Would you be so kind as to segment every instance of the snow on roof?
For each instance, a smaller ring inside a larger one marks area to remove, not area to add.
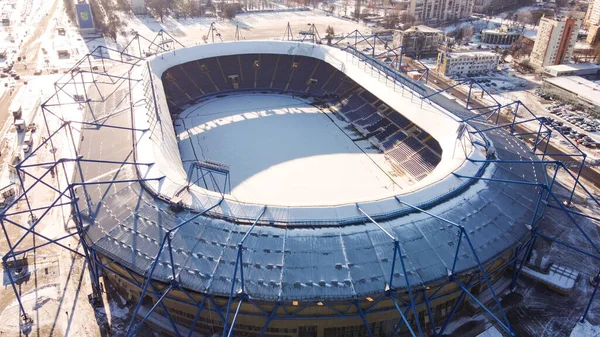
[[[397,217],[378,217],[378,227],[357,211],[356,205],[296,208],[268,207],[260,223],[244,243],[244,259],[250,262],[244,288],[254,297],[267,300],[330,299],[348,299],[384,292],[392,267],[394,242],[381,231],[383,227],[397,238],[402,248],[407,270],[406,276],[411,284],[426,284],[448,275],[448,271],[455,262],[457,274],[471,269],[477,264],[465,247],[454,262],[458,229],[390,198],[359,205],[369,215],[395,210]],[[147,275],[154,258],[160,253],[152,278],[167,282],[172,275],[167,249],[159,253],[157,242],[161,242],[166,229],[177,227],[170,241],[173,247],[172,261],[181,271],[178,276],[182,286],[192,290],[223,296],[230,294],[237,245],[250,225],[231,221],[230,217],[199,216],[191,211],[167,212],[168,203],[160,201],[177,189],[177,175],[165,175],[158,197],[135,181],[120,189],[111,189],[105,194],[90,194],[90,202],[95,214],[85,238],[94,249],[140,274]],[[545,181],[546,173],[541,165],[494,162],[487,164],[465,161],[463,156],[460,166],[450,170],[469,176],[481,174],[490,180],[463,179],[448,173],[441,181],[411,194],[398,196],[402,201],[421,207],[464,228],[482,264],[494,259],[528,235],[539,190],[528,185],[496,183],[501,180]],[[450,112],[457,118],[473,117],[474,113],[438,94],[423,102],[409,93],[401,94],[399,89],[388,91],[376,76],[369,76],[371,71],[343,51],[316,45],[278,42],[263,43],[256,46],[239,42],[215,44],[208,48],[191,48],[157,56],[152,65],[154,74],[136,74],[148,81],[150,77],[160,82],[160,71],[188,60],[230,53],[304,53],[321,57],[401,112],[413,118],[415,123],[440,139],[441,146],[448,146],[449,135],[456,135]],[[144,162],[173,161],[169,169],[178,170],[176,163],[181,161],[169,111],[165,105],[156,106],[158,115],[149,114],[145,103],[134,106],[135,124],[138,130],[148,129],[148,119],[152,117],[151,131],[137,131],[138,162]],[[499,159],[521,160],[526,163],[536,157],[525,144],[500,129],[485,133],[485,139],[477,133],[472,134],[482,142],[493,144]],[[225,199],[214,212],[244,214],[252,222],[264,209],[264,205],[242,205]],[[294,226],[292,222],[300,217],[332,221],[345,219],[349,221],[336,226]],[[113,129],[101,128],[93,131],[97,143],[114,141]],[[220,199],[205,195],[196,209],[206,209]],[[407,286],[404,276],[398,272],[393,275],[394,288],[401,289]],[[469,121],[469,128],[489,128],[486,120]],[[485,159],[485,149],[477,148],[468,155],[474,159]],[[158,102],[166,100],[160,83],[155,83]],[[118,159],[119,153],[105,151],[100,154],[106,160]],[[135,86],[132,96],[144,95],[146,86]],[[139,175],[149,179],[155,174],[140,168]],[[199,201],[200,195],[188,197],[185,202]],[[424,108],[412,111],[412,101]],[[401,270],[400,259],[396,259],[394,269]],[[148,153],[165,157],[152,158]],[[165,148],[162,153],[152,147]],[[125,113],[118,118],[130,118]],[[241,289],[238,281],[235,291]]]
[[[544,81],[562,89],[571,93],[588,102],[597,106],[600,106],[600,85],[592,81],[583,78],[578,76],[564,76],[560,77],[547,78]]]
[[[599,65],[592,63],[578,63],[574,64],[566,64],[554,65],[545,67],[546,70],[553,70],[558,72],[573,71],[581,70],[594,69],[599,69],[600,65]]]
[[[404,30],[404,32],[408,32],[417,31],[428,33],[437,33],[441,34],[444,32],[438,29],[423,25],[417,25],[419,26],[414,26]]]
[[[445,53],[448,58],[472,57],[483,56],[499,56],[498,54],[492,51],[488,50],[480,51],[469,50],[467,51],[458,51]]]

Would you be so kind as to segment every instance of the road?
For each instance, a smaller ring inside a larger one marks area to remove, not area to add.
[[[37,25],[35,29],[28,37],[21,47],[17,55],[21,57],[26,57],[25,62],[16,62],[13,68],[18,74],[22,76],[21,80],[16,81],[16,85],[12,94],[10,90],[6,90],[0,98],[0,130],[7,132],[10,128],[4,126],[8,122],[12,122],[12,117],[10,114],[10,106],[15,93],[24,86],[24,80],[23,76],[33,75],[34,71],[37,66],[37,62],[42,40],[53,18],[59,3],[58,0],[54,0],[52,8],[42,19]],[[2,164],[6,163],[9,158],[8,153],[10,152],[7,147],[12,145],[7,142],[5,137],[0,144],[0,159]],[[1,137],[5,136],[2,133]]]
[[[596,188],[600,189],[600,173],[588,166],[584,166],[581,173],[581,177],[589,184],[594,186]],[[559,159],[562,161],[581,161],[581,157],[574,157],[567,154],[561,149],[549,142],[546,153],[554,154],[554,157]],[[432,71],[429,71],[429,86],[439,90],[447,88],[451,86],[446,79]],[[468,94],[455,87],[445,91],[458,99],[466,102]],[[515,133],[524,133],[531,132],[533,131],[528,129],[522,124],[515,125]],[[422,69],[421,65],[406,57],[407,62],[412,69]],[[470,106],[478,108],[486,106],[480,102],[477,98],[470,100]],[[500,115],[498,123],[501,124],[507,124],[513,122],[503,115]],[[524,137],[522,138],[532,144],[534,136]],[[539,148],[544,148],[546,145],[546,141],[540,144]],[[575,175],[577,175],[577,171],[570,170]],[[485,110],[479,110],[479,112],[483,112]]]
[[[26,41],[25,40],[19,51],[18,56],[22,57],[26,57],[25,62],[20,62],[16,63],[14,68],[20,75],[32,75],[38,64],[38,58],[44,36],[47,32],[51,34],[53,33],[47,31],[54,17],[59,1],[55,0],[50,10],[36,26],[34,32],[30,34]]]

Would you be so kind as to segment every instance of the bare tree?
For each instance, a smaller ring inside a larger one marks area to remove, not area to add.
[[[382,25],[383,27],[387,29],[393,29],[397,28],[400,22],[400,16],[398,12],[396,11],[391,11],[387,13],[387,15],[383,18]]]
[[[525,42],[526,41],[530,41],[523,38],[516,41],[512,44],[511,45],[508,52],[513,58],[518,59],[529,56],[532,51],[533,47],[533,45],[534,44]]]
[[[325,36],[327,40],[327,44],[330,45],[331,45],[332,38],[334,37],[335,33],[334,29],[332,26],[328,25],[325,32],[326,32],[326,36]]]
[[[523,11],[516,14],[516,21],[523,24],[528,24],[532,23],[532,17],[531,13],[527,11]]]
[[[333,15],[334,12],[336,7],[334,6],[336,5],[332,4],[328,7],[328,13],[331,15]]]
[[[412,26],[416,21],[415,17],[406,11],[403,11],[399,16],[399,22],[405,25]]]
[[[67,15],[72,22],[75,22],[77,18],[76,15],[75,9],[74,0],[64,0],[64,5]]]
[[[164,18],[164,16],[168,14],[172,4],[172,0],[146,0],[146,6],[151,10],[152,14],[159,17],[161,22],[163,22]]]
[[[472,27],[468,26],[465,26],[461,28],[462,34],[462,39],[465,44],[469,43],[471,40],[474,34],[474,30]]]
[[[235,18],[236,15],[239,9],[240,9],[240,5],[236,3],[229,3],[224,5],[222,12],[222,16],[227,19],[231,20],[231,19]]]
[[[552,10],[548,9],[537,9],[531,12],[531,21],[530,23],[534,25],[538,25],[541,18],[545,16],[549,17],[553,17],[554,16],[554,12]]]
[[[172,6],[175,12],[179,15],[183,16],[184,19],[189,16],[192,16],[193,9],[193,5],[192,0],[173,0]]]
[[[361,6],[361,0],[355,0],[355,5],[354,16],[357,22],[360,20]]]

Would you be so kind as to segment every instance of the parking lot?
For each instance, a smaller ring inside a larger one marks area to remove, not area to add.
[[[591,137],[599,130],[600,122],[586,113],[577,110],[574,106],[561,103],[554,103],[547,108],[552,117],[548,117],[546,124],[551,125],[554,129],[558,130],[578,144],[591,149],[600,148],[600,144]]]

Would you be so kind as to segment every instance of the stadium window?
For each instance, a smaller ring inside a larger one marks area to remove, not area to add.
[[[259,60],[255,60],[253,66],[255,69],[261,68],[260,67],[260,62]]]

